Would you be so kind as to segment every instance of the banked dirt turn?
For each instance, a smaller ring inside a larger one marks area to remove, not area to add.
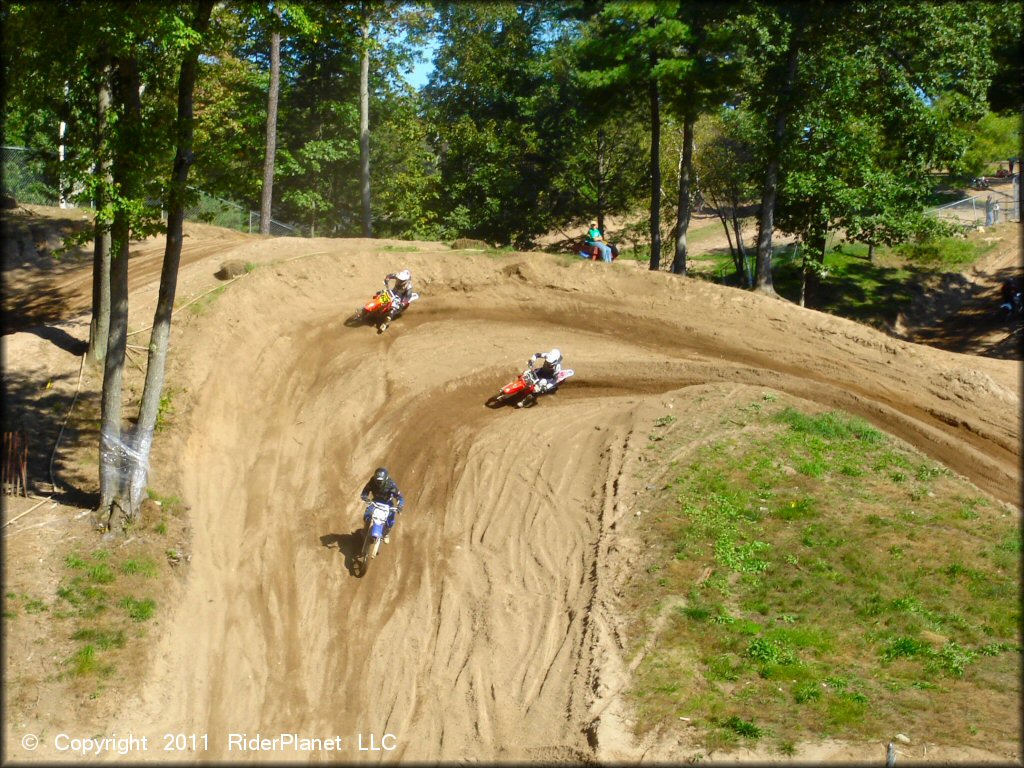
[[[179,423],[156,457],[191,506],[194,546],[187,592],[153,651],[153,668],[141,693],[127,701],[107,732],[209,734],[209,750],[176,756],[206,760],[466,760],[631,759],[620,696],[625,651],[616,629],[612,582],[627,564],[636,454],[668,397],[685,413],[691,392],[749,387],[782,392],[858,415],[924,451],[999,500],[1020,504],[1019,365],[899,342],[861,325],[775,300],[623,264],[568,263],[540,253],[495,257],[438,250],[401,254],[372,241],[315,240],[289,244],[291,261],[259,268],[229,288],[203,316],[175,329],[172,377],[181,394]],[[388,467],[408,499],[394,536],[362,579],[351,572],[361,535],[360,488],[378,464]],[[559,346],[576,376],[532,409],[487,409],[483,403],[520,370],[530,353]],[[383,335],[344,322],[378,285],[386,271],[410,267],[422,298]],[[343,739],[343,751],[253,751],[242,746],[284,734]],[[380,744],[387,733],[389,750],[359,751],[356,745]],[[244,245],[223,257],[246,258]]]

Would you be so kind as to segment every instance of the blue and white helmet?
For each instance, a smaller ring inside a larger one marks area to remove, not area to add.
[[[562,359],[562,352],[557,348],[555,348],[544,354],[544,358],[546,362],[552,365],[557,365],[561,363]]]

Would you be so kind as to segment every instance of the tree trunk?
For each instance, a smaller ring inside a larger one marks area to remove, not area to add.
[[[276,132],[280,75],[280,51],[281,33],[275,29],[271,35],[271,72],[268,96],[264,172],[261,203],[260,234],[269,234],[272,214],[272,202],[276,147]]]
[[[597,137],[597,227],[602,234],[605,233],[604,210],[605,210],[604,191],[605,158],[604,155],[605,145],[603,128],[598,130]]]
[[[370,170],[369,94],[370,32],[369,21],[364,17],[361,27],[363,49],[362,49],[360,73],[360,161],[362,216],[362,236],[366,238],[372,237]]]
[[[661,244],[660,221],[661,181],[660,162],[660,114],[659,93],[656,78],[651,74],[649,85],[649,95],[651,118],[651,148],[650,153],[651,175],[650,229],[651,237],[651,251],[649,269],[653,271],[659,270],[660,266]],[[650,65],[652,72],[657,62],[656,57],[651,53],[650,60]]]
[[[110,281],[111,310],[108,341],[104,364],[101,406],[100,473],[100,503],[95,515],[94,525],[103,530],[110,530],[117,516],[119,524],[127,512],[123,504],[126,479],[126,459],[131,452],[130,439],[123,435],[121,417],[123,372],[126,350],[128,311],[128,265],[130,226],[127,209],[119,205],[113,218]],[[118,57],[114,75],[114,95],[120,107],[120,118],[112,171],[115,188],[121,197],[131,200],[138,197],[139,187],[131,160],[131,149],[140,145],[141,129],[141,109],[138,66],[134,56]]]
[[[806,306],[807,279],[808,272],[807,265],[807,248],[803,248],[803,257],[801,261],[801,279],[799,301],[799,306],[803,308]]]
[[[738,277],[739,277],[742,285],[747,288],[751,287],[753,282],[748,263],[748,258],[742,236],[742,225],[737,213],[737,207],[735,204],[732,209],[731,219],[737,245],[737,249],[739,261]]]
[[[65,158],[66,152],[65,141],[67,133],[67,121],[70,110],[69,99],[69,83],[65,80],[64,87],[64,99],[61,105],[61,117],[58,128],[58,199],[60,209],[68,208],[67,193],[67,184],[65,166]]]
[[[685,275],[687,268],[687,232],[691,217],[691,183],[693,159],[694,126],[695,118],[689,114],[684,119],[683,144],[680,172],[677,217],[677,231],[675,256],[672,268],[672,273]]]
[[[780,86],[772,137],[772,143],[762,189],[762,200],[759,223],[755,290],[775,296],[772,273],[772,242],[774,226],[774,213],[777,196],[777,188],[780,165],[780,158],[788,117],[792,106],[791,97],[797,70],[800,40],[800,30],[794,27],[789,42],[785,71]]]
[[[200,46],[196,44],[187,51],[181,64],[178,83],[177,146],[168,198],[166,243],[157,303],[150,339],[145,383],[135,431],[135,452],[131,457],[127,500],[129,522],[138,517],[147,482],[149,457],[163,388],[173,309],[182,245],[188,173],[194,160],[193,148],[194,138],[193,93],[198,70],[198,58]],[[201,37],[205,35],[215,0],[199,0],[192,27]]]
[[[108,340],[110,319],[110,304],[111,236],[109,223],[100,220],[99,214],[106,202],[107,190],[113,185],[109,160],[107,134],[108,116],[111,100],[109,63],[99,67],[101,73],[97,89],[97,150],[101,159],[97,162],[95,172],[100,181],[95,198],[95,224],[92,316],[90,324],[88,359],[95,363],[104,362]]]

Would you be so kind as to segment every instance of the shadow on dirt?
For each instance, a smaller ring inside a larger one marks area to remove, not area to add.
[[[958,275],[943,275],[940,282],[926,292],[905,312],[905,322],[914,328],[914,340],[950,351],[1002,359],[1022,360],[1020,320],[1008,321],[1000,315],[999,307],[1001,299],[997,286],[1004,280],[1018,273],[1018,268],[1009,267],[996,270],[986,276],[990,284],[969,281]]]
[[[361,327],[368,324],[360,315],[356,314],[350,316],[343,322],[346,327],[354,328]]]
[[[51,342],[60,349],[77,357],[85,353],[88,349],[88,342],[76,338],[60,328],[44,325],[25,329],[25,332],[30,333]]]
[[[349,574],[356,577],[362,576],[358,561],[362,548],[364,532],[363,526],[359,526],[350,533],[346,534],[338,534],[334,533],[326,534],[320,537],[321,544],[330,549],[336,548],[344,557],[344,565]]]
[[[95,506],[98,502],[98,478],[86,475],[87,468],[96,466],[82,461],[81,446],[96,445],[98,441],[98,419],[100,399],[97,393],[81,392],[69,419],[68,415],[73,401],[77,372],[41,380],[13,371],[5,371],[2,384],[2,407],[0,411],[5,431],[23,431],[28,443],[27,484],[30,493],[45,494],[50,492],[52,480],[56,485],[53,498],[63,504],[80,507]],[[58,435],[61,441],[56,451]]]
[[[533,407],[537,403],[537,399],[536,395],[527,395],[521,398],[515,397],[510,398],[502,395],[494,395],[487,400],[484,404],[487,408],[494,409],[499,409],[507,406],[516,409]]]

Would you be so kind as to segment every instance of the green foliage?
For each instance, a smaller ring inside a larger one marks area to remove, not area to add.
[[[157,574],[156,564],[150,560],[146,559],[128,559],[122,563],[119,570],[122,574],[129,575],[133,575],[137,574],[149,578],[154,578]]]
[[[958,238],[944,238],[942,239],[928,239],[922,242],[909,243],[899,246],[896,250],[899,255],[911,262],[942,269],[956,269],[973,262],[979,255],[978,248],[974,243]]]
[[[722,723],[723,727],[733,732],[737,735],[744,738],[755,740],[760,738],[765,735],[765,731],[754,723],[735,716],[731,716]]]
[[[131,620],[137,622],[141,622],[149,620],[154,615],[156,605],[154,600],[150,599],[137,599],[129,596],[124,598],[122,602],[122,606]]]

